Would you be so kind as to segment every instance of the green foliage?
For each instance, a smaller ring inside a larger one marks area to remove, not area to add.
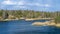
[[[55,23],[60,23],[60,16],[57,16],[55,19]]]
[[[0,10],[0,16],[2,16],[2,12],[4,12]]]
[[[0,16],[2,16],[2,12],[0,12]]]
[[[2,16],[2,13],[5,11],[10,15],[11,15],[18,18],[22,17],[29,18],[36,18],[40,17],[47,18],[54,18],[55,17],[57,18],[54,20],[58,21],[56,20],[60,19],[55,16],[59,15],[57,16],[60,16],[60,12],[47,12],[39,11],[29,10],[0,10],[0,16]]]

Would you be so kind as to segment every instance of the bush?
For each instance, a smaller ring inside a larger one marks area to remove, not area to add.
[[[57,16],[55,19],[55,23],[60,23],[60,16]]]

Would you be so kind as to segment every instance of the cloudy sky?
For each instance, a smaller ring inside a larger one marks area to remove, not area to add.
[[[50,11],[58,11],[56,10],[60,11],[60,0],[0,0],[0,9],[4,9],[13,10],[21,10],[19,9],[27,10],[25,9],[32,10],[36,10],[41,11],[39,10]]]

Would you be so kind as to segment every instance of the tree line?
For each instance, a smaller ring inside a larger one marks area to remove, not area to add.
[[[60,19],[60,11],[50,12],[49,10],[48,12],[44,11],[40,11],[28,10],[0,10],[0,17],[2,17],[3,13],[3,12],[7,12],[9,14],[7,15],[12,15],[18,18],[22,17],[27,18],[56,18],[56,21],[59,20],[60,20],[59,17]],[[59,22],[60,22],[60,21],[59,21]]]

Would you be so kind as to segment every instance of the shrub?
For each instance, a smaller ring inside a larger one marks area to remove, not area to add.
[[[60,16],[57,16],[55,19],[55,23],[60,23]]]

